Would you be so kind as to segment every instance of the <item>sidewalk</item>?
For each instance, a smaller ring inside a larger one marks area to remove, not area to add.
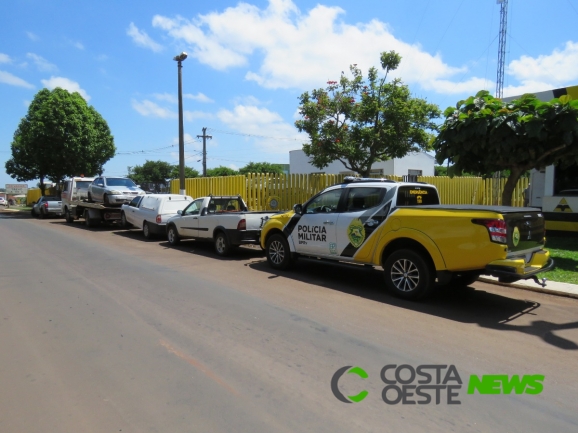
[[[545,293],[554,295],[570,297],[578,299],[578,285],[547,280],[546,283],[546,287],[542,287],[532,280],[520,280],[514,283],[502,283],[498,282],[498,278],[489,276],[480,276],[478,281],[515,288]]]

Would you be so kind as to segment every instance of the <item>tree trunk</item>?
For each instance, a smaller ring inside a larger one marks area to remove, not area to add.
[[[515,167],[511,169],[510,175],[506,181],[502,195],[502,206],[512,206],[512,196],[517,183],[520,178],[523,171],[521,168]]]

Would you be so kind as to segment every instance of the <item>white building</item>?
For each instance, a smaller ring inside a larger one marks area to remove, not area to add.
[[[390,175],[403,176],[407,175],[428,176],[434,176],[435,157],[424,152],[417,152],[411,153],[400,159],[393,159],[374,163],[371,170],[372,174]],[[336,174],[355,174],[349,170],[339,161],[335,161],[331,163],[323,169],[319,169],[312,165],[308,156],[301,149],[290,151],[290,174],[309,174],[313,173]]]

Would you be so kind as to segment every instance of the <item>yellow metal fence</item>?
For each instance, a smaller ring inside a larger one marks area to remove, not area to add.
[[[250,174],[243,175],[220,177],[186,179],[185,186],[187,194],[195,198],[211,195],[240,195],[246,202],[250,210],[287,210],[292,208],[293,204],[304,202],[318,192],[331,185],[341,182],[345,175],[317,174],[306,175],[302,174],[281,175],[277,174]],[[475,177],[450,177],[432,176],[430,177],[418,177],[418,181],[432,184],[437,187],[443,204],[466,204],[501,205],[501,196],[506,179],[486,179]],[[528,186],[528,178],[523,178],[518,182],[513,195],[512,206],[523,206],[523,192]],[[179,193],[179,180],[171,180],[171,193]],[[395,176],[384,176],[389,179],[401,181],[401,177]]]

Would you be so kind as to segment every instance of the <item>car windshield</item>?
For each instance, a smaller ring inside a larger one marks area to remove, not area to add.
[[[106,180],[107,186],[119,186],[130,187],[134,187],[136,186],[134,182],[130,179],[124,178],[107,178]]]

